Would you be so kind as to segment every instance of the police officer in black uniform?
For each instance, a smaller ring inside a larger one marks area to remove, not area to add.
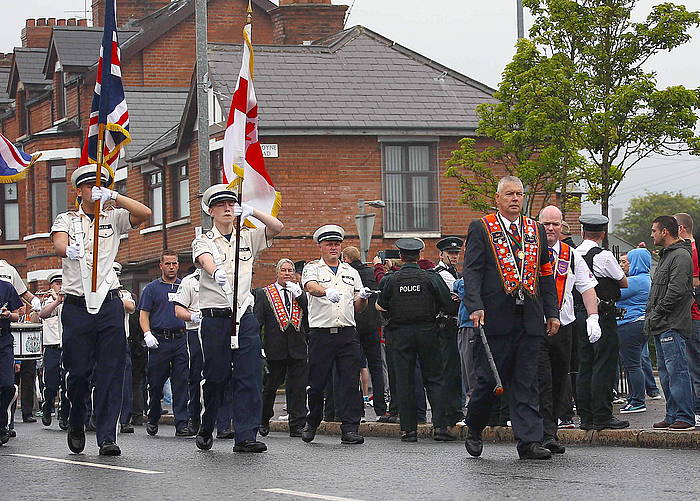
[[[619,429],[628,427],[630,422],[618,419],[612,415],[612,392],[616,379],[619,345],[617,330],[615,301],[620,298],[620,288],[627,288],[627,277],[614,256],[610,251],[602,249],[601,245],[607,232],[608,218],[602,215],[582,215],[579,219],[582,225],[583,242],[575,250],[582,256],[598,283],[594,290],[599,299],[598,308],[601,336],[589,335],[586,322],[594,321],[587,314],[582,297],[578,292],[574,291],[574,301],[576,317],[575,331],[578,339],[579,371],[577,378],[577,409],[581,419],[581,429],[588,430]]]
[[[414,373],[418,356],[427,394],[433,413],[433,423],[436,438],[447,433],[442,400],[442,358],[440,354],[436,317],[440,311],[453,316],[457,310],[457,305],[452,299],[449,291],[443,280],[435,272],[421,270],[416,262],[424,246],[423,242],[415,238],[404,238],[395,242],[404,264],[399,271],[386,275],[380,283],[380,292],[376,304],[377,310],[389,312],[398,395],[402,441],[417,442],[417,427]]]

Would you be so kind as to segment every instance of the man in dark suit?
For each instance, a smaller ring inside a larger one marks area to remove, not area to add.
[[[554,336],[559,328],[557,295],[549,256],[545,230],[533,219],[521,215],[524,193],[523,183],[517,177],[507,176],[499,181],[495,200],[498,212],[472,222],[469,229],[463,269],[465,291],[463,300],[475,328],[483,327],[505,390],[519,455],[523,459],[549,459],[552,452],[542,447],[543,422],[539,410],[537,379],[537,358],[546,333]],[[486,425],[494,398],[495,378],[490,367],[484,344],[477,341],[474,348],[475,371],[477,380],[469,402],[466,421],[468,429],[465,445],[470,455],[479,456],[483,449],[481,434]]]
[[[269,372],[264,377],[262,417],[259,432],[263,437],[269,433],[269,421],[274,415],[274,406],[277,388],[286,380],[287,407],[289,414],[289,431],[291,437],[300,437],[307,413],[305,394],[308,376],[306,331],[304,325],[304,320],[307,315],[307,298],[295,280],[295,266],[291,260],[283,258],[276,265],[277,281],[255,291],[254,313],[261,326],[263,344]]]

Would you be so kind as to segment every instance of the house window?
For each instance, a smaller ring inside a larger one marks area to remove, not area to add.
[[[152,212],[152,216],[151,225],[159,225],[163,223],[163,180],[162,171],[156,171],[148,174],[149,199]]]
[[[432,144],[384,144],[383,149],[383,183],[384,199],[387,204],[385,212],[385,233],[422,233],[439,231],[438,173],[435,148]]]
[[[0,238],[5,241],[18,241],[20,238],[18,191],[17,183],[0,184],[1,189],[0,193],[2,213],[2,217],[0,220],[2,223],[2,235]]]
[[[115,182],[114,186],[114,190],[118,192],[118,193],[122,195],[127,196],[127,179],[123,179]]]
[[[210,152],[210,177],[211,185],[223,183],[222,171],[223,167],[223,149],[219,149]]]
[[[64,118],[66,116],[67,98],[67,93],[65,85],[65,73],[62,71],[57,71],[56,106],[57,118],[60,119]]]
[[[50,161],[48,163],[51,206],[51,223],[55,220],[58,214],[66,212],[67,208],[67,195],[66,172],[66,165],[64,161]]]
[[[16,111],[18,119],[19,125],[19,132],[20,136],[28,134],[29,130],[29,124],[28,111],[26,108],[26,95],[24,90],[22,90],[17,93],[16,107]]]
[[[174,215],[174,219],[179,219],[189,217],[190,213],[189,194],[189,188],[188,167],[186,163],[173,166],[173,174],[172,178],[173,182],[173,191],[175,203],[173,205]]]

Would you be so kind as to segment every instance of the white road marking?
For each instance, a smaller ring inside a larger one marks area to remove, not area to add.
[[[284,494],[301,497],[314,499],[318,499],[330,501],[362,501],[358,499],[343,497],[326,495],[290,490],[274,488],[270,489],[261,489],[262,491],[280,494]]]
[[[11,456],[55,462],[69,464],[99,468],[146,474],[160,474],[164,472],[141,469],[117,466],[105,464],[94,463],[57,458],[12,453],[7,455]]]

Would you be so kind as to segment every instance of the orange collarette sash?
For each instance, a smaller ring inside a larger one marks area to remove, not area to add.
[[[291,319],[290,319],[285,307],[284,302],[280,295],[275,283],[272,283],[264,288],[264,289],[272,307],[281,330],[285,331],[290,324],[293,325],[296,331],[300,330],[302,316],[302,312],[299,304],[297,300],[293,298],[291,302],[292,306],[292,310]]]
[[[557,289],[559,309],[562,307],[564,298],[565,288],[572,257],[571,248],[568,244],[560,241],[560,252],[557,256],[554,268],[556,288]]]
[[[538,277],[552,274],[551,263],[540,266],[540,243],[538,227],[536,221],[528,217],[522,217],[522,242],[523,262],[522,277],[511,248],[506,230],[502,227],[496,214],[489,214],[481,219],[489,237],[489,242],[498,267],[504,290],[508,294],[513,294],[519,289],[532,296],[537,295]]]

